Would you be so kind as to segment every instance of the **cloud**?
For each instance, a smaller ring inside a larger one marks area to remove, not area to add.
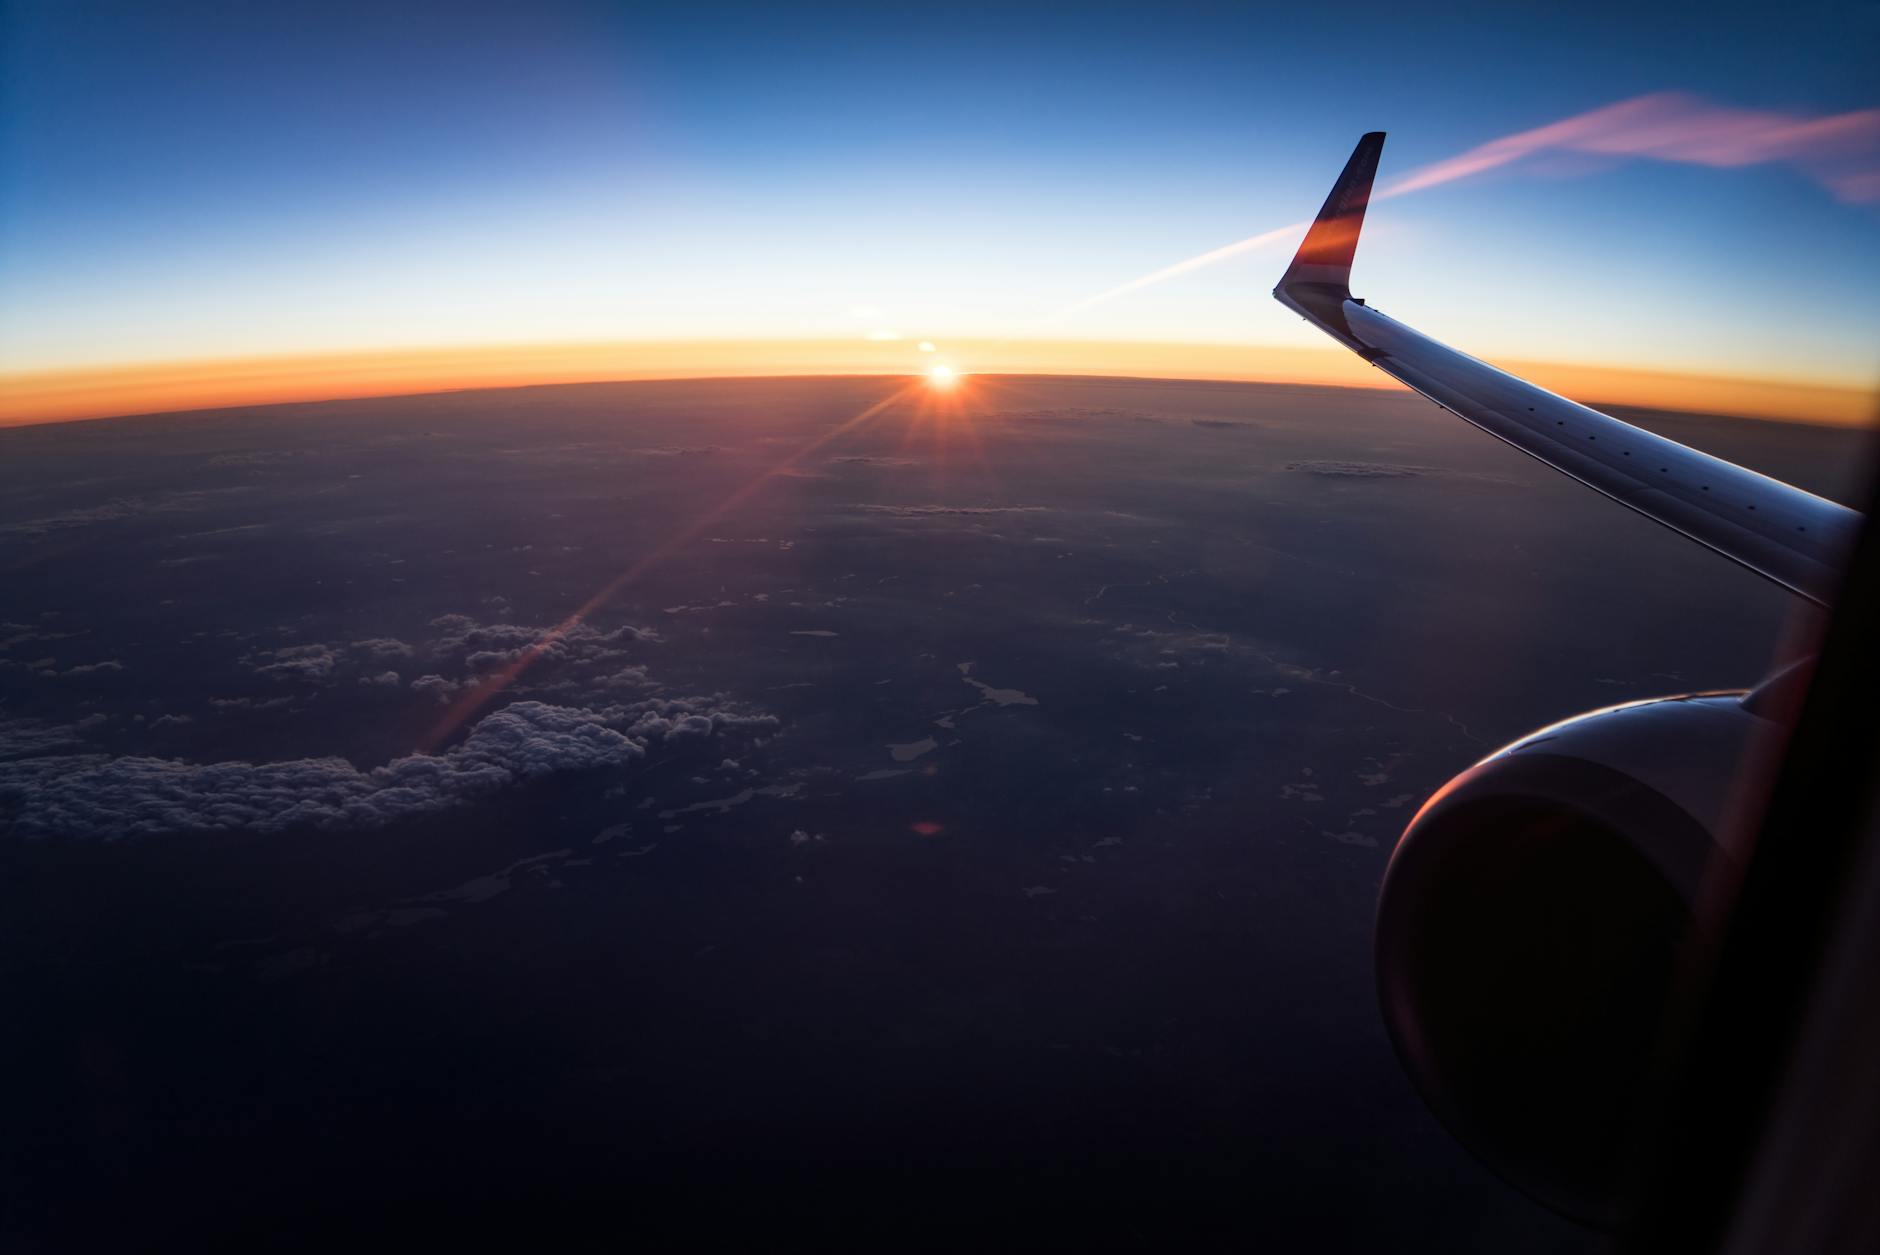
[[[360,658],[435,657],[438,669],[409,682],[412,692],[444,703],[477,684],[477,668],[535,651],[561,668],[565,677],[552,686],[563,705],[537,700],[516,701],[474,723],[461,743],[441,752],[416,754],[364,771],[341,757],[320,757],[259,764],[242,761],[197,763],[153,757],[82,754],[82,732],[105,717],[63,726],[32,720],[0,720],[0,828],[19,835],[105,838],[177,831],[369,826],[454,807],[496,789],[558,773],[616,768],[642,756],[650,744],[706,744],[723,735],[757,743],[780,726],[774,716],[739,707],[724,696],[645,697],[659,686],[634,658],[660,637],[650,629],[624,625],[607,631],[581,622],[563,631],[510,623],[484,624],[462,614],[434,620],[437,636],[417,647],[389,637],[364,639],[351,645],[297,644],[251,653],[241,660],[256,675],[319,685],[343,678],[362,686],[401,686],[399,671],[360,666]],[[210,698],[207,709],[228,712],[267,710],[295,698]],[[188,722],[188,716],[168,715],[151,726],[170,729]],[[77,670],[115,670],[122,665],[109,661]]]
[[[0,621],[0,650],[10,650],[13,646],[23,644],[42,643],[71,638],[78,633],[51,631],[41,626]]]
[[[0,814],[20,836],[107,839],[201,830],[281,831],[294,828],[371,827],[455,808],[501,789],[557,775],[623,767],[643,757],[649,744],[735,734],[759,738],[779,726],[774,716],[738,708],[716,698],[654,699],[599,711],[520,700],[480,720],[461,743],[439,754],[414,754],[364,772],[338,756],[271,763],[226,762],[203,764],[146,757],[66,756],[26,758],[0,764]],[[16,721],[0,725],[0,748],[11,739],[29,752],[66,746],[73,731]]]
[[[332,646],[321,644],[282,647],[272,651],[260,651],[244,659],[255,673],[283,681],[323,684],[330,680],[340,660],[339,654]]]
[[[291,704],[294,698],[285,696],[262,700],[258,700],[245,696],[234,698],[210,698],[208,705],[218,710],[264,710],[280,708]]]
[[[967,516],[1046,512],[1049,507],[1035,506],[979,506],[908,505],[859,504],[853,507],[857,511],[901,517]]]
[[[531,645],[499,650],[483,650],[473,651],[464,658],[464,665],[472,671],[491,671],[515,661],[535,647]],[[545,661],[552,661],[565,657],[567,652],[559,641],[551,640],[542,644],[535,652],[537,657]]]
[[[60,531],[155,515],[204,509],[229,494],[253,491],[244,487],[185,492],[147,497],[126,497],[114,498],[96,506],[84,507],[49,516],[0,525],[0,536],[42,537]]]
[[[58,725],[34,718],[0,718],[0,761],[34,755],[40,755],[75,745],[83,740],[82,732],[107,721],[105,715],[93,715],[74,724]]]
[[[561,661],[577,664],[594,664],[627,658],[630,646],[660,640],[654,629],[624,626],[606,632],[581,622],[560,633],[553,628],[503,622],[484,624],[462,614],[451,614],[431,621],[442,634],[427,647],[427,653],[438,658],[457,658],[469,671],[492,671],[533,652],[542,662]]]
[[[440,755],[413,755],[364,772],[337,756],[258,765],[242,762],[199,764],[143,757],[30,759],[0,766],[0,810],[17,810],[15,829],[24,836],[122,837],[181,831],[245,829],[267,832],[297,827],[371,826],[446,809],[506,786],[556,773],[623,765],[644,754],[644,744],[608,727],[595,713],[522,701],[484,718],[461,744]]]
[[[1023,422],[1084,423],[1092,420],[1123,419],[1154,422],[1159,420],[1153,415],[1134,410],[1114,407],[1071,406],[1045,409],[1017,410],[1003,410],[984,415],[985,422]]]
[[[436,674],[427,674],[413,681],[410,686],[413,691],[423,695],[433,696],[440,704],[447,703],[451,695],[463,687],[461,683]]]
[[[1329,478],[1372,479],[1415,477],[1424,473],[1423,468],[1401,465],[1329,460],[1303,460],[1286,463],[1285,470]]]
[[[627,666],[597,679],[592,683],[598,688],[617,688],[640,689],[654,687],[655,682],[650,679],[646,666]]]
[[[61,676],[73,676],[91,674],[115,672],[123,672],[125,668],[122,663],[116,660],[105,660],[101,662],[76,666],[60,673]]]
[[[730,704],[722,694],[706,698],[653,698],[610,712],[610,716],[623,722],[629,735],[654,740],[707,736],[730,732],[761,738],[781,726],[775,716]]]
[[[357,686],[393,688],[404,682],[399,671],[383,668],[386,661],[423,657],[435,667],[410,683],[411,690],[447,704],[451,696],[475,685],[480,675],[501,670],[528,654],[576,668],[605,666],[613,675],[588,687],[617,688],[628,686],[624,667],[642,644],[660,641],[654,629],[625,625],[605,631],[583,623],[558,634],[555,629],[501,621],[485,624],[466,614],[447,614],[430,621],[438,635],[418,646],[393,637],[358,638],[345,647],[326,644],[300,644],[253,652],[240,660],[254,673],[279,681],[324,686],[352,677]],[[555,686],[566,695],[589,682],[573,678]],[[216,706],[248,705],[264,708],[259,701],[223,699]],[[101,664],[90,669],[113,669],[113,664]]]
[[[292,451],[273,451],[255,450],[252,451],[224,453],[211,457],[206,464],[210,466],[244,466],[272,464],[290,460],[296,456]]]

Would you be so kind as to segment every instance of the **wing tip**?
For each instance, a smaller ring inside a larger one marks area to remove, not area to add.
[[[1380,130],[1363,133],[1278,286],[1282,290],[1293,284],[1324,284],[1349,292],[1349,274],[1387,133]]]

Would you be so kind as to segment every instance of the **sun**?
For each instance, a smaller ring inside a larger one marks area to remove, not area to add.
[[[946,364],[937,364],[927,370],[928,380],[933,387],[943,389],[951,388],[956,384],[958,376],[954,368]]]

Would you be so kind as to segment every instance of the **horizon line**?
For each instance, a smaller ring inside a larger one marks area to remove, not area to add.
[[[965,375],[1119,379],[1344,387],[1386,391],[1400,386],[1360,360],[1331,348],[1195,342],[978,338],[942,341],[936,353],[910,354],[907,343],[816,339],[522,343],[252,355],[0,371],[0,429],[249,407],[560,385],[743,379],[913,377],[942,361]],[[1872,426],[1880,412],[1880,390],[1848,383],[1590,363],[1505,359],[1498,364],[1564,396],[1622,406],[1845,426]]]

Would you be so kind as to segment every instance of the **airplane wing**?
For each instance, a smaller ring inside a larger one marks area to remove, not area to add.
[[[1349,293],[1350,270],[1385,136],[1375,131],[1363,136],[1275,291],[1275,297],[1350,349],[1436,404],[1582,483],[1819,604],[1830,604],[1862,516],[1856,511],[1672,441],[1556,395],[1429,338],[1367,306]]]

